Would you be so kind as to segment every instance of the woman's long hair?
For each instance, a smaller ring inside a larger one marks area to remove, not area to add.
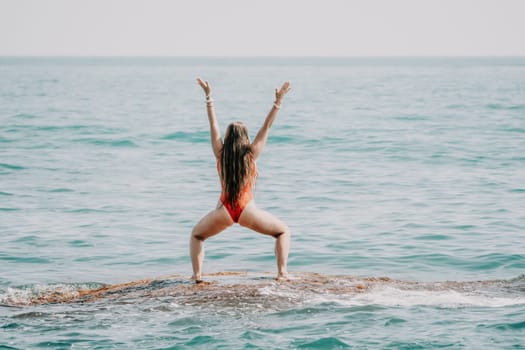
[[[252,162],[253,156],[247,128],[242,122],[234,122],[229,125],[226,131],[224,139],[220,164],[220,174],[227,197],[226,199],[230,205],[235,206],[243,188],[250,180],[253,174]]]

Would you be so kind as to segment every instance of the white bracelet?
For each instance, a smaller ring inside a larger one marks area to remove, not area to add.
[[[277,109],[280,109],[281,107],[281,106],[274,102],[273,106]]]
[[[210,99],[206,101],[207,104],[212,103],[215,101],[212,99]]]

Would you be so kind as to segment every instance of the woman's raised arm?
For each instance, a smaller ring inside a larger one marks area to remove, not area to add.
[[[206,95],[207,112],[209,121],[210,127],[211,142],[214,155],[218,159],[220,158],[223,145],[219,128],[214,109],[213,100],[211,97],[211,89],[210,85],[208,81],[204,81],[200,78],[197,78],[197,82],[203,89]]]
[[[255,159],[261,154],[266,144],[270,127],[275,119],[278,111],[280,108],[283,99],[286,94],[291,89],[289,80],[282,85],[281,89],[275,89],[275,95],[276,99],[262,126],[258,132],[251,146],[253,155]]]

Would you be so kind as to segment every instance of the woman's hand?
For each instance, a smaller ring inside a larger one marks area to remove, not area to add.
[[[280,89],[275,88],[276,104],[280,105],[284,96],[289,92],[291,88],[290,85],[290,81],[286,81],[282,86]]]
[[[199,76],[197,79],[198,84],[202,87],[207,97],[211,96],[211,87],[208,81],[203,81]]]

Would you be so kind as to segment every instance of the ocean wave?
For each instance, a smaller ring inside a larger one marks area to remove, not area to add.
[[[507,128],[503,129],[503,131],[508,132],[525,133],[525,128],[517,127],[510,127],[512,128]]]
[[[440,291],[424,290],[407,290],[398,288],[391,286],[377,286],[372,288],[366,293],[354,296],[350,298],[334,298],[335,301],[347,306],[364,305],[374,304],[391,307],[402,307],[429,306],[447,308],[482,307],[495,308],[525,304],[525,297],[516,296],[514,297],[509,297],[486,295],[472,291],[470,292],[462,292],[454,290],[444,290]]]
[[[59,294],[65,297],[71,298],[75,298],[79,296],[79,290],[99,288],[103,286],[103,284],[97,283],[91,283],[69,284],[58,283],[56,284],[38,284],[13,287],[9,287],[5,292],[0,294],[0,305],[21,306],[35,304],[36,300],[46,299],[51,294]],[[24,317],[38,317],[41,315],[32,313]]]
[[[53,133],[60,132],[70,132],[72,131],[82,135],[120,134],[126,131],[121,128],[115,128],[102,125],[75,124],[65,125],[34,125],[16,124],[6,126],[6,132],[11,133],[17,133],[21,131],[44,132],[49,132]],[[16,115],[13,117],[17,117],[20,115]]]
[[[37,115],[29,113],[20,113],[13,115],[12,118],[23,119],[34,119],[38,117]]]
[[[137,147],[137,143],[136,145],[133,141],[126,139],[116,139],[118,140],[112,139],[89,138],[82,138],[73,140],[75,142],[92,144],[93,145],[99,146],[122,147]]]
[[[297,140],[294,137],[286,135],[270,135],[268,138],[268,142],[273,143],[279,144],[282,143],[292,143]]]
[[[0,168],[2,168],[10,170],[22,170],[26,169],[26,167],[18,165],[5,163],[0,163]]]
[[[55,188],[47,191],[47,192],[54,193],[61,193],[72,192],[76,192],[72,189],[66,188]]]
[[[448,109],[462,109],[466,108],[466,105],[464,104],[460,104],[454,103],[456,104],[450,104],[445,107]]]
[[[51,261],[45,258],[40,257],[28,256],[15,256],[5,253],[0,252],[0,261],[7,261],[22,264],[22,263],[37,264],[46,264],[51,262]]]
[[[399,115],[394,117],[395,120],[404,121],[423,121],[428,120],[428,117],[421,115],[413,115],[408,114],[404,115]]]
[[[22,210],[20,208],[6,207],[0,207],[0,211],[18,211]]]
[[[351,346],[343,341],[336,337],[323,337],[312,341],[296,340],[292,343],[295,346],[300,349],[306,348],[315,349],[335,349],[350,348]]]
[[[0,143],[9,143],[14,142],[14,140],[5,138],[1,136],[0,137]]]
[[[493,325],[483,326],[483,328],[494,328],[498,330],[521,330],[525,329],[525,321],[521,321],[521,322],[498,323]]]
[[[495,110],[524,110],[525,108],[525,104],[507,105],[500,104],[496,103],[491,103],[484,106],[488,109]]]
[[[173,133],[168,134],[162,137],[162,139],[167,140],[174,140],[186,142],[190,142],[201,143],[209,141],[209,131],[200,131],[190,132],[178,131]]]

